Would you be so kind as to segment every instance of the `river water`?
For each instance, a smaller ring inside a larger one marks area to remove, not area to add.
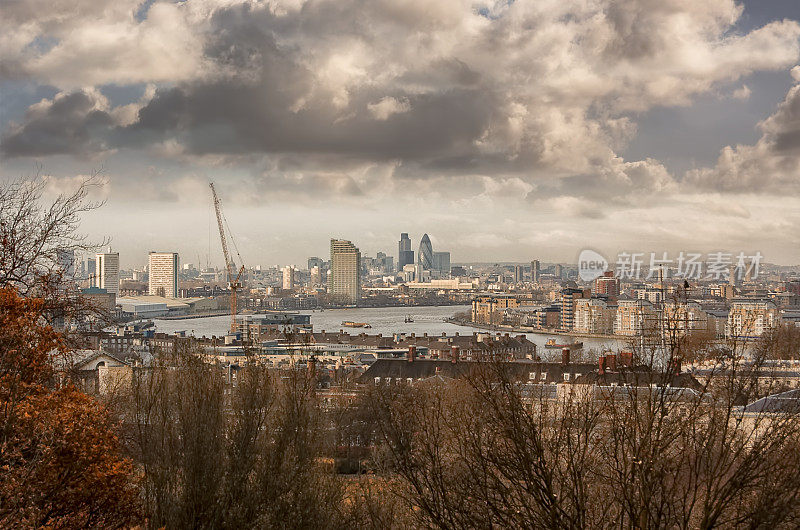
[[[322,311],[299,311],[303,314],[309,314],[314,331],[324,331],[333,332],[343,329],[352,334],[361,333],[391,335],[395,333],[439,335],[443,333],[450,335],[457,333],[470,334],[480,330],[444,322],[445,318],[452,317],[455,313],[469,311],[470,306],[458,306],[406,307],[334,309]],[[182,331],[199,336],[224,335],[229,330],[230,316],[211,317],[176,320],[153,319],[159,332],[171,333]],[[584,344],[584,349],[617,349],[623,346],[619,341],[608,339],[579,338]],[[543,347],[550,336],[541,334],[528,334],[528,339],[537,344],[540,355],[549,353],[560,356],[559,350],[547,350]],[[341,325],[343,321],[365,322],[371,325],[371,329],[345,328]],[[403,322],[407,315],[411,316],[415,322],[409,323]],[[558,342],[570,342],[566,337],[555,337]]]

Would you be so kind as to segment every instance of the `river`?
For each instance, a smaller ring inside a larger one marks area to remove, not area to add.
[[[352,334],[361,333],[391,335],[395,333],[440,335],[444,333],[451,335],[456,333],[469,334],[479,330],[442,321],[448,317],[452,317],[455,313],[469,311],[470,306],[458,306],[404,307],[336,309],[321,311],[299,311],[310,316],[314,331],[336,331],[344,329]],[[228,331],[230,316],[211,317],[176,320],[153,319],[158,331],[168,333],[182,331],[199,336],[223,335]],[[611,339],[580,338],[586,349],[616,349],[623,346],[619,341]],[[544,345],[550,336],[546,335],[527,333],[527,338],[536,344],[540,352],[545,353]],[[343,321],[365,322],[371,325],[371,329],[349,329],[342,326]],[[403,322],[407,315],[411,316],[415,322],[409,323]],[[555,337],[558,342],[566,341],[567,337]],[[548,350],[555,354],[557,350]]]

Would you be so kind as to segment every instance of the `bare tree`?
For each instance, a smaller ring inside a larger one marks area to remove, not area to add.
[[[90,200],[90,192],[102,183],[97,171],[81,181],[73,192],[59,195],[49,202],[44,199],[48,183],[47,179],[38,175],[5,182],[0,189],[0,288],[13,288],[23,296],[35,296],[47,302],[47,317],[53,323],[90,312],[98,313],[99,309],[78,295],[74,274],[74,266],[70,267],[66,257],[96,249],[101,243],[92,243],[78,230],[82,214],[100,207],[104,203]]]
[[[794,471],[800,462],[800,410],[747,415],[740,405],[764,394],[753,375],[763,359],[742,341],[692,341],[673,323],[665,322],[657,340],[639,342],[637,367],[615,371],[616,385],[564,385],[554,398],[544,385],[521,384],[510,377],[505,364],[494,360],[477,363],[465,378],[444,385],[378,386],[371,391],[384,448],[375,450],[383,458],[386,477],[398,477],[401,484],[397,491],[420,526],[444,528],[483,527],[561,528],[736,528],[796,528],[799,518],[800,476]],[[689,376],[677,372],[680,361],[687,358],[706,359],[715,367],[703,382],[681,385]]]
[[[360,514],[345,503],[345,483],[338,479],[323,454],[324,430],[312,377],[304,369],[273,373],[254,359],[239,368],[202,362],[196,350],[189,348],[173,356],[159,355],[153,366],[139,369],[133,378],[130,402],[120,409],[133,457],[142,467],[144,474],[142,488],[145,512],[152,527],[217,527],[224,528],[279,527],[289,528],[352,527]]]

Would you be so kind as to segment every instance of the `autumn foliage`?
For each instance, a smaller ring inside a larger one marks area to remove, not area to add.
[[[68,383],[62,384],[56,374],[53,361],[66,353],[63,339],[43,319],[44,303],[38,299],[20,297],[12,288],[0,289],[0,527],[107,528],[129,526],[138,520],[135,473],[132,463],[120,455],[120,444],[106,408]]]

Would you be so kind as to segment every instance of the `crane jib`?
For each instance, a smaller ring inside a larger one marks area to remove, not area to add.
[[[217,221],[223,253],[226,264],[231,295],[230,300],[231,322],[230,332],[237,332],[236,316],[237,312],[237,291],[243,287],[241,280],[245,271],[244,265],[242,263],[237,274],[230,256],[225,231],[225,224],[220,202],[213,181],[210,185]],[[241,256],[239,256],[241,262]]]

